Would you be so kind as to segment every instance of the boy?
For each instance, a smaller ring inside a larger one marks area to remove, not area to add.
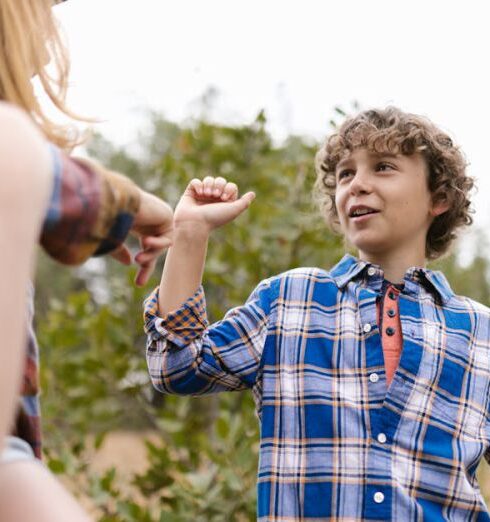
[[[317,268],[295,269],[261,282],[244,306],[231,310],[221,322],[207,326],[201,276],[209,231],[235,218],[254,198],[250,193],[237,200],[236,187],[220,178],[191,182],[174,212],[175,241],[169,252],[160,286],[146,303],[146,324],[149,336],[147,358],[152,381],[160,391],[191,394],[253,388],[261,427],[260,461],[258,475],[258,519],[262,521],[323,520],[361,521],[366,520],[490,520],[474,476],[479,462],[488,452],[490,437],[488,403],[490,379],[489,310],[472,300],[454,295],[443,275],[425,269],[426,259],[435,259],[448,249],[457,228],[470,223],[468,194],[473,184],[465,172],[465,159],[447,135],[423,118],[390,108],[363,112],[345,122],[318,153],[316,193],[327,220],[358,250],[358,259],[347,254],[330,272]]]

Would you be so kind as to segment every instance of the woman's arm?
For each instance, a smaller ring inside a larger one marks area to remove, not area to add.
[[[0,445],[3,445],[5,437],[11,427],[20,387],[25,348],[27,292],[35,257],[36,246],[52,183],[50,154],[42,137],[36,127],[24,113],[4,103],[0,103],[0,272],[2,276],[2,290],[0,294],[0,331],[2,336],[0,354]]]
[[[153,271],[158,257],[171,243],[173,212],[168,204],[155,196],[142,190],[128,178],[118,173],[114,172],[91,160],[72,157],[52,146],[54,170],[54,186],[43,228],[41,243],[44,249],[56,260],[65,264],[80,264],[91,256],[110,254],[125,265],[131,263],[131,256],[124,242],[129,232],[140,238],[141,250],[134,260],[139,266],[136,283],[144,286]]]

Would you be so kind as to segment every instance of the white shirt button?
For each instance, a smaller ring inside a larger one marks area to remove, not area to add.
[[[383,493],[378,491],[378,492],[375,493],[373,497],[375,502],[378,503],[378,504],[383,502],[385,497]]]
[[[387,438],[385,434],[383,433],[379,433],[377,437],[378,442],[383,443],[385,443],[387,440]]]
[[[376,273],[376,269],[373,267],[369,267],[367,271],[368,275],[370,276],[374,276]]]
[[[363,330],[365,333],[369,333],[370,332],[372,328],[371,324],[368,323],[364,324],[363,329]]]
[[[369,378],[370,382],[375,383],[379,381],[379,375],[376,373],[371,373],[369,376]]]

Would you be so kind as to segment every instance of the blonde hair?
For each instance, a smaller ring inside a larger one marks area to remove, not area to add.
[[[62,113],[73,119],[85,120],[70,111],[66,105],[66,96],[68,84],[69,62],[66,49],[62,41],[57,24],[52,12],[53,0],[0,0],[0,100],[12,103],[28,112],[44,133],[48,140],[65,149],[70,149],[81,141],[78,133],[70,126],[53,123],[45,114],[36,97],[31,79],[37,76],[43,89],[55,107]],[[50,58],[55,72],[53,77],[48,74],[45,67]]]

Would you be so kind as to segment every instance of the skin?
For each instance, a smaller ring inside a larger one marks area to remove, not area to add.
[[[0,271],[5,274],[0,297],[0,330],[2,334],[2,349],[0,355],[0,452],[12,425],[21,381],[26,332],[25,317],[27,290],[35,262],[35,255],[41,227],[52,186],[52,161],[47,142],[29,117],[22,111],[8,104],[0,102],[0,171],[4,174],[0,180]],[[16,461],[0,465],[0,520],[62,522],[83,522],[91,520],[68,491],[40,463],[32,461]],[[140,208],[134,220],[131,232],[140,239],[141,250],[134,258],[139,267],[135,284],[145,285],[153,271],[158,257],[171,243],[173,213],[169,205],[152,195],[140,190]],[[131,254],[124,244],[113,256],[125,264],[131,263]]]
[[[401,282],[408,268],[412,266],[425,266],[425,245],[427,233],[433,219],[448,209],[448,204],[443,201],[433,202],[428,186],[428,168],[422,155],[381,155],[371,153],[364,149],[358,149],[338,163],[337,170],[336,206],[341,227],[346,239],[358,249],[360,259],[379,265],[384,270],[386,278],[394,283]],[[159,290],[159,312],[164,315],[178,308],[193,294],[202,281],[208,238],[213,230],[233,220],[246,210],[256,195],[251,192],[239,198],[237,186],[221,178],[206,177],[203,181],[196,179],[190,183],[175,210],[174,217],[174,236],[173,245],[168,252]],[[372,208],[377,213],[361,218],[353,218],[348,215],[355,206]]]
[[[342,231],[347,240],[358,249],[359,258],[378,265],[384,270],[386,278],[394,283],[401,282],[408,268],[415,266],[424,267],[426,263],[425,248],[427,233],[434,218],[449,209],[445,201],[434,203],[428,187],[428,175],[426,162],[421,154],[405,155],[376,154],[361,148],[355,150],[338,164],[336,170],[336,207]],[[367,207],[377,212],[361,217],[355,217],[349,214],[357,207]]]
[[[156,263],[161,254],[172,244],[173,222],[173,211],[169,205],[155,196],[139,189],[141,203],[139,211],[135,217],[131,231],[132,234],[139,238],[140,246],[140,250],[134,257],[134,261],[138,266],[138,271],[134,282],[139,286],[146,285],[155,268]],[[123,264],[129,265],[132,261],[132,257],[130,252],[126,245],[122,245],[110,255]]]
[[[25,332],[25,316],[27,289],[34,265],[37,241],[52,185],[52,168],[50,154],[43,138],[31,121],[23,112],[0,101],[0,171],[5,175],[0,178],[0,269],[4,276],[0,298],[0,330],[2,334],[2,348],[0,352],[0,445],[2,445],[13,421],[24,360]],[[73,498],[41,464],[31,461],[4,464],[0,466],[0,520],[55,522],[60,521],[85,522],[90,520]]]
[[[159,291],[159,310],[162,315],[176,309],[192,295],[201,283],[206,255],[208,239],[213,230],[232,221],[247,209],[255,197],[254,192],[248,192],[239,198],[237,186],[221,177],[207,177],[202,180],[194,179],[187,187],[174,212],[174,230],[173,243],[167,254]]]
[[[39,462],[29,461],[17,461],[0,466],[0,498],[1,502],[0,515],[0,520],[5,521],[28,522],[34,521],[39,522],[89,522],[93,520],[82,508],[55,477]]]
[[[5,274],[0,297],[0,327],[3,345],[0,354],[0,452],[12,427],[21,382],[26,330],[25,317],[27,290],[35,262],[35,252],[52,185],[52,164],[47,142],[27,114],[11,105],[0,101],[0,173],[0,229],[0,271]],[[0,520],[51,522],[85,522],[91,519],[69,493],[46,468],[36,461],[16,461],[0,465]],[[135,283],[140,286],[145,285],[154,270],[158,257],[171,244],[173,212],[169,204],[140,189],[140,208],[134,219],[131,233],[139,238],[141,248],[133,260],[139,265]],[[130,264],[133,259],[128,248],[123,245],[110,255],[122,263]],[[45,52],[46,65],[49,60],[49,53]]]
[[[24,354],[20,347],[24,347],[25,339],[25,316],[27,289],[34,262],[36,244],[51,185],[51,162],[48,149],[44,145],[42,137],[26,115],[13,107],[0,102],[0,170],[3,174],[0,179],[0,270],[4,275],[0,297],[0,328],[3,348],[0,352],[0,446],[11,425],[17,403],[16,399],[20,386],[21,368]],[[32,176],[32,171],[36,171],[37,176]]]

